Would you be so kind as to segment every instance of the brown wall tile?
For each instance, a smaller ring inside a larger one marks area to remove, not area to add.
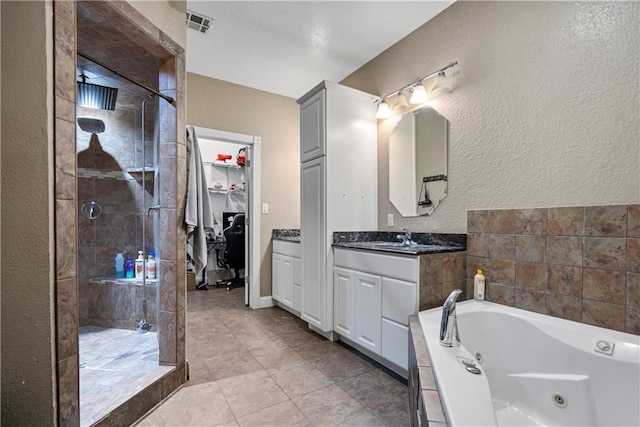
[[[625,273],[622,271],[583,268],[583,297],[588,299],[621,304],[625,302]]]
[[[586,237],[584,243],[584,258],[583,265],[586,267],[620,270],[624,270],[626,266],[626,239],[622,238],[608,238]]]
[[[626,316],[625,323],[626,321],[625,330],[626,332],[635,334],[640,336],[640,308],[630,306],[626,306]]]
[[[546,291],[546,264],[526,263],[516,262],[516,274],[515,283],[517,288],[536,291]]]
[[[519,308],[540,313],[546,313],[545,296],[544,292],[540,292],[530,291],[520,289],[516,289],[515,297],[516,301],[515,306]]]
[[[584,207],[566,207],[564,208],[552,208],[548,209],[547,231],[548,235],[568,236],[582,236],[584,228]]]
[[[518,235],[516,238],[516,260],[518,261],[540,263],[546,262],[546,255],[547,241],[546,237],[530,235]]]
[[[469,233],[467,236],[467,251],[470,256],[481,257],[485,257],[485,258],[489,256],[489,235],[484,233]]]
[[[489,273],[485,272],[487,282],[489,282],[507,286],[515,286],[515,262],[511,261],[495,259],[490,259],[490,268],[488,269]]]
[[[546,236],[547,232],[547,209],[520,209],[516,211],[516,227],[515,234],[526,234],[531,235]]]
[[[582,296],[582,268],[567,266],[549,265],[547,269],[547,291],[557,294],[570,295],[580,297]]]
[[[640,237],[640,205],[628,205],[628,222],[627,237]]]
[[[580,321],[582,316],[582,299],[574,296],[551,294],[546,294],[546,308],[549,315],[569,320]]]
[[[614,304],[603,302],[588,300],[583,300],[582,317],[582,322],[594,325],[622,331],[625,329],[625,309],[623,304]]]
[[[640,272],[640,238],[628,238],[627,241],[627,271]]]
[[[516,248],[514,235],[500,234],[489,234],[489,257],[492,258],[510,260],[515,260]]]
[[[549,236],[547,239],[547,262],[550,264],[577,266],[582,266],[583,252],[583,238],[579,237],[561,237]]]
[[[640,273],[627,272],[626,279],[626,304],[640,309]]]
[[[489,232],[496,234],[514,234],[516,227],[516,216],[514,210],[493,210],[489,212],[490,227]]]
[[[510,306],[515,306],[515,288],[511,286],[505,286],[493,283],[488,283],[486,290],[486,297],[488,301],[494,302]]]
[[[468,211],[467,232],[470,233],[489,233],[489,211],[485,210],[474,210]]]
[[[604,237],[626,237],[627,219],[627,205],[620,205],[618,206],[594,206],[585,208],[585,236]]]

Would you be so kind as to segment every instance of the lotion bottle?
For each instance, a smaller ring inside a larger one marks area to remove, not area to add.
[[[485,277],[481,269],[477,269],[476,275],[474,277],[474,299],[480,301],[484,301],[485,297]]]
[[[146,265],[146,278],[149,279],[155,279],[156,277],[156,263],[155,256],[154,252],[149,252],[148,257],[148,259]]]
[[[144,258],[143,253],[142,251],[138,251],[138,257],[135,261],[135,278],[138,279],[143,279],[144,277]]]

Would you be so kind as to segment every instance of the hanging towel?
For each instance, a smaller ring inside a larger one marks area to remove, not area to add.
[[[207,234],[213,234],[213,218],[210,205],[207,182],[201,155],[194,127],[187,127],[187,149],[188,153],[187,168],[187,191],[185,211],[185,222],[187,226],[187,259],[193,264],[196,275],[206,268],[208,255],[207,250]]]

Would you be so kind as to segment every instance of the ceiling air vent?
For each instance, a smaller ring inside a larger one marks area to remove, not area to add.
[[[206,34],[208,31],[213,20],[213,19],[200,14],[195,13],[191,11],[187,11],[186,16],[187,27],[191,29],[195,30],[201,33]]]

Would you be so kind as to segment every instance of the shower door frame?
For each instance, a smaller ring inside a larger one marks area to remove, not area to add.
[[[245,279],[248,283],[245,287],[245,302],[252,309],[262,308],[273,304],[266,305],[261,301],[260,292],[260,213],[259,208],[260,204],[260,153],[261,141],[260,137],[195,126],[193,126],[198,139],[215,140],[230,143],[244,145],[249,147],[248,187],[247,198],[247,217],[249,231],[248,246],[246,252]]]

